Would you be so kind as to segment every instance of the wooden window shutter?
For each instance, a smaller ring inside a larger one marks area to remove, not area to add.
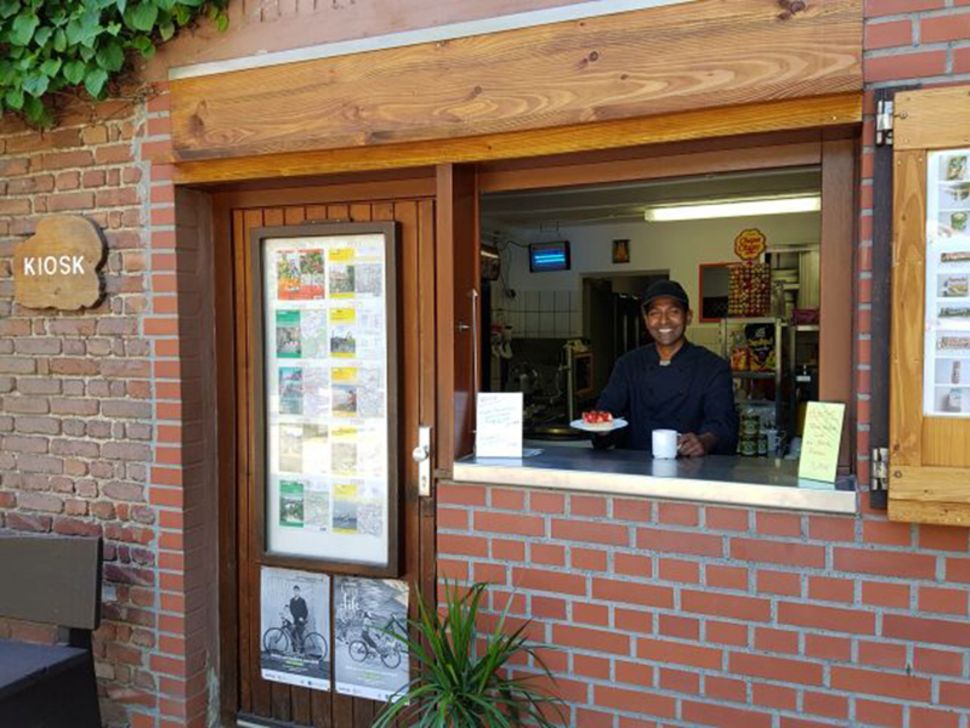
[[[970,85],[896,93],[894,115],[893,276],[890,393],[889,517],[893,520],[970,526],[970,401],[970,386],[959,386],[970,381],[970,344],[970,295],[963,289],[970,273],[970,194]],[[953,361],[961,362],[954,373]]]

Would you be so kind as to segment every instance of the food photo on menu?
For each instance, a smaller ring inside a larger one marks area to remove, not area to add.
[[[964,273],[962,274],[943,274],[939,275],[939,286],[938,295],[947,298],[966,298],[970,293],[970,274]]]
[[[937,347],[938,357],[935,363],[935,370],[933,398],[933,406],[936,412],[942,414],[963,414],[970,413],[970,334],[946,333],[938,336],[938,343]]]
[[[947,157],[940,167],[942,178],[938,197],[939,215],[932,219],[938,220],[941,231],[945,236],[966,234],[968,225],[968,213],[970,213],[970,174],[967,169],[969,156],[965,153],[958,153]]]

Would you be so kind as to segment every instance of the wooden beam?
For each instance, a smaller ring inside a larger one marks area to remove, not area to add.
[[[283,178],[360,171],[415,167],[445,163],[475,162],[529,157],[769,132],[857,124],[862,121],[862,93],[849,93],[829,96],[759,103],[743,106],[606,122],[595,122],[565,127],[515,132],[462,139],[451,139],[374,147],[353,148],[177,163],[174,178],[177,184],[206,184],[270,178]]]
[[[437,176],[435,270],[437,293],[437,388],[440,395],[437,402],[437,426],[435,468],[440,473],[450,473],[455,458],[471,453],[474,399],[478,390],[473,359],[477,353],[473,334],[479,330],[480,321],[472,321],[475,316],[471,291],[480,285],[478,226],[478,198],[474,170],[468,166],[440,165]]]
[[[855,413],[853,390],[853,329],[854,321],[853,300],[855,223],[857,211],[855,202],[856,176],[855,172],[856,148],[853,139],[822,142],[821,189],[822,200],[821,217],[820,275],[819,399],[826,401],[846,402],[847,406],[847,425],[844,429],[839,461],[840,468],[850,469],[854,451]]]
[[[970,479],[966,468],[957,467],[952,468],[906,466],[891,465],[891,487],[889,491],[889,516],[891,520],[957,526],[970,526]]]
[[[387,201],[433,197],[435,193],[435,177],[385,181],[359,182],[313,186],[300,184],[300,186],[269,189],[231,189],[214,193],[221,203],[234,209],[275,205],[282,205],[288,210],[297,205],[312,205],[325,208],[326,204],[343,203]],[[322,219],[326,216],[321,214],[310,221]]]
[[[171,85],[173,142],[177,159],[181,161],[461,138],[540,128],[548,128],[862,90],[862,0],[825,0],[783,20],[776,3],[765,0],[699,0],[687,4],[654,8],[452,40],[174,81]]]
[[[573,157],[572,163],[562,163],[559,157],[552,158],[553,164],[540,159],[525,168],[506,168],[501,163],[492,167],[486,164],[479,167],[479,188],[482,193],[556,187],[599,184],[763,169],[767,168],[806,167],[821,164],[821,144],[819,140],[790,143],[772,142],[764,138],[777,135],[757,135],[762,143],[721,149],[712,141],[692,144],[697,148],[690,150],[672,150],[650,146],[613,152],[610,159],[591,161]],[[603,156],[594,152],[589,155]]]
[[[970,506],[965,503],[952,503],[944,501],[934,502],[917,502],[890,498],[888,508],[888,516],[891,521],[940,525],[962,527],[970,526]]]
[[[970,146],[970,124],[966,123],[970,115],[970,84],[901,92],[896,94],[894,113],[894,135],[893,146],[897,151],[915,149],[940,149]]]

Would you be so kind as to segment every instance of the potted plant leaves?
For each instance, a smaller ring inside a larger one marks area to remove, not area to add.
[[[541,646],[526,640],[527,622],[506,633],[508,604],[501,613],[493,630],[484,634],[476,627],[488,583],[476,583],[464,591],[456,584],[446,584],[442,612],[429,608],[419,594],[417,602],[418,619],[410,621],[412,635],[392,634],[406,646],[418,666],[418,674],[397,695],[393,696],[374,723],[372,728],[390,728],[405,717],[410,728],[508,728],[524,725],[552,728],[563,724],[562,701],[534,684],[537,678],[553,679],[550,671],[537,651]],[[541,672],[534,675],[512,677],[510,663],[524,656],[530,657]]]

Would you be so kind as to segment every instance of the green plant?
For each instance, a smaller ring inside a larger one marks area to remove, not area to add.
[[[420,667],[418,676],[390,700],[372,728],[390,728],[398,717],[408,716],[411,728],[510,728],[524,722],[544,728],[556,726],[543,712],[544,707],[551,707],[562,720],[561,701],[531,684],[535,677],[553,678],[550,671],[536,650],[539,646],[526,641],[527,622],[506,635],[505,628],[508,606],[502,612],[493,631],[483,635],[475,626],[488,584],[478,582],[464,592],[455,584],[445,584],[444,615],[428,607],[418,594],[418,619],[410,621],[414,636],[391,634],[405,645]],[[512,678],[508,676],[510,660],[524,655],[531,656],[543,673],[539,676]]]
[[[203,13],[215,20],[221,30],[229,23],[225,10],[229,0],[0,0],[0,115],[7,111],[21,113],[31,123],[40,126],[53,125],[52,98],[65,90],[82,88],[94,99],[104,98],[109,81],[125,71],[131,53],[150,58],[158,44],[171,38],[179,28],[188,25]]]

